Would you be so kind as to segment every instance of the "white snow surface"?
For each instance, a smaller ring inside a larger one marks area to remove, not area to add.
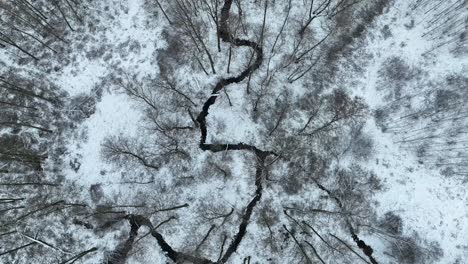
[[[385,190],[374,198],[379,202],[378,211],[381,215],[389,211],[395,211],[404,218],[405,229],[410,233],[414,229],[431,240],[438,241],[444,250],[444,255],[439,263],[453,263],[458,259],[466,259],[466,237],[468,237],[468,228],[464,223],[468,223],[468,195],[464,186],[457,179],[443,178],[438,172],[418,163],[414,155],[399,147],[391,134],[382,133],[370,119],[365,129],[375,137],[375,157],[366,163],[367,168],[372,169],[384,182]],[[383,104],[383,93],[376,90],[377,80],[377,72],[381,64],[391,56],[403,56],[409,64],[422,65],[432,75],[444,76],[449,72],[459,72],[466,68],[467,59],[453,58],[448,51],[442,50],[423,57],[423,54],[431,48],[432,43],[421,36],[425,28],[424,21],[419,21],[422,14],[407,15],[408,1],[398,0],[388,11],[378,19],[368,34],[366,46],[360,49],[366,53],[373,55],[371,61],[366,62],[365,73],[357,79],[356,89],[351,90],[356,94],[363,97],[372,110]],[[103,176],[99,172],[116,170],[100,159],[100,144],[106,136],[119,134],[136,135],[139,125],[140,114],[126,95],[110,91],[105,93],[98,105],[96,113],[82,124],[79,129],[88,134],[88,139],[82,143],[78,140],[72,140],[69,148],[71,157],[81,155],[81,167],[77,174],[70,170],[67,176],[86,186],[98,183],[110,183],[118,181],[120,172],[107,173]],[[147,32],[139,17],[144,16],[140,1],[130,1],[129,12],[117,19],[122,22],[112,27],[107,34],[110,39],[118,41],[133,39],[144,41],[147,47],[129,61],[121,62],[128,67],[138,67],[143,74],[150,74],[156,69],[143,58],[150,56],[157,40]],[[235,106],[242,96],[235,91],[228,91],[235,105],[231,108],[223,96],[212,109],[209,124],[230,120],[225,124],[229,129],[223,129],[227,135],[214,134],[218,137],[234,142],[243,140],[255,142],[256,124],[244,118],[241,108]],[[98,61],[82,61],[77,65],[72,65],[59,79],[62,84],[71,94],[86,92],[107,72],[105,63]],[[204,197],[223,184],[211,182],[198,185],[196,189],[190,190],[198,197]],[[144,256],[144,262],[160,263],[164,258],[156,251],[149,250],[150,254]],[[387,23],[393,35],[385,40],[377,32]],[[238,202],[238,195],[222,192],[222,199],[231,204]],[[409,30],[403,25],[410,23],[411,19],[416,19],[416,26]],[[146,239],[147,247],[156,248],[156,244]],[[176,244],[183,243],[172,236],[168,239]],[[256,233],[256,226],[249,226],[249,233]],[[71,75],[71,68],[79,70]],[[255,242],[247,238],[246,244]],[[248,246],[243,245],[242,250],[248,250]],[[143,260],[136,258],[134,264]],[[241,167],[234,167],[241,171]]]
[[[455,263],[456,259],[467,260],[468,214],[468,195],[465,185],[458,179],[442,177],[438,171],[419,163],[413,153],[395,143],[398,139],[391,134],[382,132],[370,118],[365,130],[373,135],[375,142],[375,154],[372,159],[363,163],[383,180],[385,190],[376,195],[378,213],[383,215],[387,211],[395,211],[403,218],[406,232],[417,231],[429,240],[438,241],[445,252],[439,263]],[[349,90],[356,95],[363,97],[372,110],[384,105],[384,93],[377,90],[378,70],[386,59],[393,56],[403,57],[412,65],[422,65],[431,76],[445,76],[452,72],[467,72],[468,58],[454,58],[448,50],[442,49],[426,54],[435,44],[422,36],[426,28],[423,11],[413,12],[408,9],[410,0],[395,0],[387,12],[379,17],[367,34],[366,45],[358,50],[373,57],[365,63],[365,73],[349,81]],[[104,87],[104,92],[95,113],[81,124],[69,141],[67,159],[72,160],[77,157],[81,165],[77,173],[70,168],[65,171],[67,179],[85,188],[95,184],[104,184],[106,192],[115,192],[132,196],[133,189],[117,189],[122,178],[122,170],[104,161],[101,156],[101,145],[104,138],[115,135],[138,136],[142,114],[136,103],[123,93]],[[113,1],[128,8],[128,12],[118,14],[102,35],[117,47],[119,43],[135,40],[140,41],[141,49],[128,55],[105,61],[104,56],[90,60],[83,55],[55,76],[57,83],[72,96],[90,92],[110,70],[111,65],[118,63],[120,67],[140,73],[142,77],[149,75],[156,76],[159,71],[153,62],[154,51],[164,46],[158,26],[148,27],[145,22],[144,0]],[[220,138],[233,142],[254,142],[259,128],[242,110],[242,91],[227,90],[234,105],[230,107],[223,93],[211,110],[208,125],[224,122],[227,129],[219,129],[225,134],[218,134],[216,126],[211,130],[207,141]],[[234,178],[226,182],[211,179],[189,190],[187,196],[193,199],[222,199],[237,209],[241,209],[254,191],[248,182],[251,178],[241,155],[234,155]],[[146,238],[139,243],[144,245],[147,253],[143,256],[131,256],[128,263],[163,263],[165,259],[153,239]],[[191,230],[183,226],[166,232],[167,239],[177,247],[183,244],[183,234]],[[252,255],[263,255],[255,246],[249,247],[255,240],[248,236],[240,248]],[[382,39],[379,32],[384,25],[388,25],[393,35],[387,39]],[[248,234],[264,232],[257,225],[253,224],[248,227]],[[181,211],[181,223],[189,220],[193,211]],[[278,195],[275,190],[265,190],[265,197]],[[415,28],[407,29],[404,25],[409,23],[415,19]],[[376,248],[376,255],[383,257],[384,248]],[[205,77],[201,85],[213,81]],[[113,54],[117,50],[107,50],[105,54]],[[243,65],[232,65],[234,71]],[[199,85],[193,78],[190,82],[194,85]],[[205,158],[201,153],[200,162]],[[207,230],[198,230],[201,234]]]
[[[405,232],[410,236],[413,229],[430,240],[439,242],[444,254],[438,263],[464,263],[468,258],[466,239],[468,235],[468,228],[464,223],[468,223],[468,193],[464,182],[457,178],[442,177],[437,169],[425,164],[420,164],[414,153],[396,143],[402,138],[391,133],[383,133],[373,120],[369,120],[365,130],[373,135],[375,146],[375,157],[366,163],[366,167],[373,170],[384,181],[385,191],[377,194],[375,198],[379,203],[378,211],[382,216],[385,212],[392,211],[400,215],[404,221]],[[371,61],[363,61],[365,72],[354,80],[349,80],[353,92],[357,95],[364,98],[370,109],[374,110],[384,105],[384,91],[378,91],[378,70],[386,59],[393,57],[402,57],[409,65],[421,67],[432,80],[442,79],[452,73],[461,73],[466,76],[468,68],[468,56],[455,57],[446,46],[429,53],[438,43],[422,36],[432,25],[428,24],[426,12],[432,5],[423,10],[410,11],[411,1],[396,1],[386,13],[378,18],[368,33],[365,47],[361,49],[364,54],[371,55]],[[392,34],[387,40],[382,37],[380,31],[387,24]],[[415,23],[415,27],[409,29],[404,26],[410,24],[412,19]],[[419,86],[420,91],[425,88]],[[410,87],[417,90],[418,87]]]
[[[70,161],[77,157],[81,164],[78,172],[74,172],[70,167],[68,170],[68,179],[77,181],[84,186],[103,182],[116,181],[121,177],[118,174],[106,173],[113,170],[111,166],[102,160],[101,155],[101,145],[104,138],[110,136],[116,136],[120,135],[127,136],[135,136],[137,132],[138,124],[140,117],[140,112],[134,106],[133,102],[125,94],[109,93],[106,92],[97,106],[96,112],[77,128],[77,138],[70,141],[69,152]],[[104,176],[101,172],[106,172]]]

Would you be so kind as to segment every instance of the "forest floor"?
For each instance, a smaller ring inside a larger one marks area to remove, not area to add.
[[[468,196],[463,179],[443,177],[437,168],[420,163],[413,150],[403,147],[399,144],[400,136],[390,132],[383,132],[373,119],[369,118],[364,130],[374,138],[374,154],[369,160],[357,162],[374,171],[383,182],[384,186],[383,190],[375,196],[378,213],[382,215],[390,211],[396,212],[404,219],[404,233],[411,237],[415,231],[431,241],[437,241],[444,250],[444,256],[440,259],[440,263],[451,263],[468,258],[466,239],[468,230]],[[375,110],[386,104],[386,91],[379,89],[378,72],[384,62],[393,56],[403,57],[409,65],[420,66],[434,79],[442,78],[452,73],[468,72],[468,58],[456,58],[444,48],[426,54],[436,44],[422,37],[426,29],[423,12],[409,14],[407,0],[396,0],[392,7],[377,19],[366,34],[364,45],[355,50],[353,56],[359,56],[365,60],[363,70],[357,77],[345,78],[341,86],[347,86],[348,91],[365,99],[371,110]],[[146,25],[143,0],[130,1],[126,12],[118,11],[115,17],[103,19],[109,23],[105,31],[101,33],[113,47],[123,46],[123,51],[113,50],[106,50],[102,56],[95,58],[87,58],[85,54],[101,47],[89,47],[90,50],[82,52],[81,57],[53,77],[70,95],[89,94],[101,80],[107,76],[113,66],[118,64],[122,68],[145,74],[158,74],[153,62],[158,51],[164,45],[159,28]],[[101,145],[104,138],[117,135],[138,136],[142,114],[138,106],[123,92],[101,86],[103,93],[97,104],[95,113],[82,123],[70,136],[65,164],[76,160],[81,164],[77,172],[70,167],[66,169],[66,178],[86,189],[95,184],[102,184],[106,195],[125,195],[136,190],[119,187],[126,172],[104,161],[101,156]],[[249,128],[255,130],[255,123],[249,124],[247,131],[237,125],[243,120],[241,112],[239,117],[226,123],[232,139],[243,138],[250,135]],[[240,193],[252,193],[241,191],[250,188],[244,183],[240,183],[236,190],[226,191],[226,201],[234,203]],[[212,117],[219,119],[233,117],[232,113],[223,114],[223,109],[213,111]],[[140,47],[132,50],[126,48],[134,39],[138,39]],[[146,257],[151,261],[161,260],[161,256],[156,252]],[[345,62],[339,71],[352,71],[352,65]],[[122,54],[110,59],[106,59],[106,54]],[[377,255],[385,252],[386,248],[376,248]],[[344,165],[352,163],[356,160],[342,160]],[[205,193],[207,188],[200,187],[198,191]],[[413,21],[416,25],[411,28],[406,27]],[[217,189],[223,183],[212,183]],[[383,27],[391,34],[384,36]],[[239,171],[246,170],[240,164]],[[369,55],[370,61],[363,58]],[[372,243],[372,237],[367,238]]]

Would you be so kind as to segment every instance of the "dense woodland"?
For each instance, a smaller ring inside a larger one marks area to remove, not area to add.
[[[390,188],[380,174],[364,163],[373,160],[380,139],[366,131],[367,123],[372,119],[381,132],[392,136],[400,149],[414,155],[419,165],[465,185],[468,174],[467,138],[468,76],[461,70],[439,77],[424,65],[414,65],[402,56],[387,57],[376,70],[376,93],[383,94],[384,101],[377,107],[355,91],[353,77],[364,76],[366,65],[376,59],[361,50],[374,35],[376,21],[394,8],[398,0],[152,0],[138,1],[144,11],[142,30],[148,39],[136,38],[117,43],[107,31],[124,23],[119,18],[131,12],[130,1],[43,0],[0,1],[0,263],[425,263],[436,263],[451,250],[415,231],[399,211],[379,212],[375,195]],[[467,0],[445,1],[411,0],[406,13],[423,14],[422,20],[403,25],[408,30],[423,24],[425,29],[421,38],[435,44],[423,54],[429,58],[444,49],[456,60],[464,60],[468,52],[467,31]],[[102,168],[99,175],[81,175],[84,156],[71,154],[94,136],[78,129],[98,112],[99,103],[106,94],[124,96],[123,104],[131,103],[139,114],[135,135],[107,134],[94,151],[105,164],[116,172],[110,184],[100,181],[85,185],[71,176],[106,178],[111,173]],[[59,80],[61,76],[78,74],[83,61],[89,65],[97,61],[106,66],[103,74],[98,71],[88,92],[72,92]],[[393,39],[390,25],[379,29],[381,39]],[[151,35],[161,44],[150,43]],[[144,54],[145,60],[137,58],[135,54]],[[134,66],[148,62],[147,68]]]

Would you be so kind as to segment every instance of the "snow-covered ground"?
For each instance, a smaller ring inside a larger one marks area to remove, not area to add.
[[[74,47],[77,51],[72,63],[68,65],[61,71],[54,74],[57,83],[67,91],[71,96],[81,93],[89,93],[94,86],[104,77],[108,74],[113,72],[117,68],[140,74],[139,77],[156,75],[158,70],[154,65],[155,55],[155,51],[165,45],[163,38],[160,36],[162,28],[155,25],[147,25],[147,13],[143,6],[144,0],[135,0],[133,1],[109,1],[97,3],[96,9],[100,13],[98,27],[94,32],[87,32],[92,34],[91,39],[87,39],[89,45],[81,46],[77,42]]]
[[[74,133],[76,138],[70,140],[68,159],[72,162],[76,159],[81,164],[77,173],[71,168],[67,166],[67,178],[73,181],[77,181],[81,184],[88,187],[92,184],[120,181],[120,175],[111,173],[115,169],[101,159],[101,145],[105,137],[112,136],[135,136],[137,132],[138,122],[141,117],[140,112],[135,107],[130,99],[125,94],[105,92],[101,100],[97,105],[95,113],[81,124]]]
[[[468,223],[468,195],[465,184],[460,178],[442,176],[437,169],[419,162],[411,148],[403,148],[401,144],[396,143],[401,139],[401,135],[390,133],[383,133],[373,120],[368,120],[365,130],[373,136],[375,147],[375,156],[364,164],[384,180],[385,191],[377,194],[375,198],[379,203],[378,212],[382,215],[389,211],[397,212],[404,220],[405,233],[411,236],[413,230],[430,240],[439,242],[444,254],[439,263],[464,263],[468,257],[466,238],[468,234],[468,228],[464,223]],[[453,73],[465,75],[468,70],[468,56],[456,56],[445,46],[429,53],[438,43],[423,36],[433,25],[429,24],[430,16],[427,11],[431,9],[433,4],[422,9],[410,10],[413,1],[396,1],[385,14],[379,17],[369,31],[365,40],[365,46],[358,50],[371,57],[370,61],[363,61],[364,71],[362,75],[353,80],[349,80],[351,89],[355,94],[364,98],[371,110],[375,110],[386,105],[385,99],[386,91],[379,89],[379,70],[389,58],[400,57],[412,67],[421,67],[427,74],[426,78],[433,80],[443,79]],[[424,91],[425,87],[409,87],[413,91]],[[387,31],[387,36],[382,32],[385,27]],[[407,129],[416,129],[416,125]]]
[[[389,133],[383,133],[371,118],[364,129],[374,137],[375,147],[375,156],[364,164],[383,180],[385,190],[375,196],[378,203],[378,213],[382,215],[390,210],[403,217],[406,234],[410,235],[413,230],[430,240],[439,242],[445,252],[439,263],[454,263],[458,259],[466,259],[466,237],[468,237],[468,228],[464,223],[468,223],[468,195],[463,184],[458,179],[444,178],[437,171],[419,163],[414,154],[402,148],[394,142],[398,139]],[[409,1],[398,0],[394,3],[387,12],[378,18],[367,34],[365,47],[359,48],[359,52],[371,55],[371,60],[365,62],[365,73],[352,80],[351,90],[357,95],[363,97],[373,111],[384,104],[384,93],[378,89],[378,72],[384,62],[393,56],[402,57],[411,65],[422,66],[433,78],[442,77],[452,72],[460,72],[467,69],[467,58],[455,58],[445,49],[426,54],[435,44],[422,36],[427,29],[422,10],[410,12]],[[82,124],[78,130],[88,135],[86,140],[81,143],[79,139],[70,141],[70,157],[80,157],[81,167],[77,173],[70,169],[67,176],[86,186],[99,183],[114,183],[119,181],[119,171],[110,174],[114,169],[102,160],[100,154],[100,145],[106,136],[122,134],[136,136],[140,114],[126,95],[111,90],[104,93],[102,100],[98,103],[96,113]],[[148,32],[140,18],[144,17],[141,1],[132,1],[127,14],[121,15],[105,34],[108,39],[122,43],[128,40],[140,40],[143,48],[127,60],[122,61],[122,68],[133,68],[143,75],[155,73],[155,66],[150,64],[157,40],[156,34]],[[72,94],[86,92],[106,74],[109,64],[102,60],[79,60],[78,65],[70,65],[59,78],[59,82]],[[212,122],[229,120],[227,134],[219,137],[235,142],[252,139],[255,129],[255,124],[246,125],[249,120],[242,118],[242,112],[227,113],[214,107],[211,117]],[[201,191],[195,196],[204,197],[207,190],[212,190],[217,184],[213,183],[208,187],[201,184],[195,192]],[[234,204],[237,198],[224,192],[226,202]],[[386,26],[391,35],[384,38],[380,30]],[[241,100],[235,91],[231,93],[233,101]],[[254,132],[249,132],[245,127],[252,128]],[[414,27],[409,26],[413,20]],[[220,103],[227,105],[226,100]],[[154,256],[153,261],[160,257]]]
[[[78,126],[76,130],[70,133],[65,164],[72,163],[79,164],[79,169],[75,171],[70,165],[65,169],[66,179],[88,190],[91,185],[102,184],[106,192],[117,192],[132,196],[135,189],[118,189],[124,170],[104,161],[101,155],[101,145],[106,137],[122,135],[131,137],[140,135],[142,112],[135,101],[103,80],[117,68],[137,73],[139,78],[158,75],[158,69],[155,62],[158,52],[165,44],[161,35],[161,27],[147,24],[144,0],[114,1],[111,10],[119,10],[113,16],[103,16],[108,25],[97,33],[96,38],[105,40],[90,46],[78,54],[74,61],[52,76],[59,86],[64,88],[71,96],[90,93],[100,84],[103,92],[102,97],[98,100],[95,113]],[[383,132],[373,119],[369,118],[364,130],[374,138],[374,154],[370,160],[360,162],[367,168],[374,171],[383,182],[385,188],[374,197],[378,203],[377,212],[382,215],[390,211],[396,212],[404,221],[405,233],[410,236],[415,230],[425,239],[439,242],[444,254],[439,263],[462,263],[468,259],[467,247],[468,225],[468,194],[464,184],[460,179],[440,176],[440,171],[419,162],[414,152],[404,148],[396,142],[402,139],[397,135]],[[386,92],[380,89],[379,71],[389,58],[402,57],[409,65],[422,68],[431,79],[444,78],[452,73],[468,73],[468,57],[455,57],[446,46],[430,52],[439,42],[422,36],[429,28],[426,9],[409,10],[412,1],[395,0],[384,14],[377,18],[365,36],[364,45],[356,50],[354,56],[362,60],[363,72],[354,77],[345,80],[349,91],[363,98],[372,111],[386,105]],[[253,170],[244,163],[244,156],[235,154],[231,157],[235,176],[225,181],[218,179],[201,180],[196,187],[186,190],[186,197],[194,202],[218,198],[240,211],[253,192],[248,174]],[[222,128],[213,127],[208,138],[209,142],[218,138],[232,142],[256,142],[256,134],[260,129],[238,103],[242,103],[243,91],[229,91],[234,106],[230,107],[224,95],[213,107],[208,125],[224,123]],[[145,239],[145,247],[150,248],[144,256],[132,256],[129,263],[163,263],[164,259],[154,240]],[[170,240],[177,247],[184,245],[182,233],[194,232],[187,226],[170,229]],[[255,247],[247,248],[250,243],[256,243],[248,237],[242,247],[253,256]],[[179,217],[187,222],[194,222],[190,218],[192,211],[182,211]],[[266,190],[264,197],[269,198],[278,194],[273,190]],[[385,248],[376,248],[377,256],[384,257]],[[256,233],[259,225],[251,224],[249,232]],[[350,70],[349,65],[345,63],[339,70],[344,72]],[[97,56],[86,56],[96,51],[101,54]],[[201,238],[205,230],[197,230]],[[199,161],[206,161],[201,153]],[[243,67],[234,64],[234,69]],[[161,176],[165,171],[156,173]],[[207,77],[206,82],[213,81]],[[384,38],[383,27],[386,31]],[[193,170],[202,170],[198,167]]]
[[[104,161],[101,156],[101,145],[105,137],[114,136],[137,136],[140,118],[142,114],[133,100],[116,87],[109,75],[116,70],[121,70],[125,72],[137,73],[139,77],[156,75],[158,70],[155,64],[155,51],[165,44],[160,35],[162,29],[156,26],[147,25],[146,12],[143,6],[144,0],[126,1],[109,1],[96,3],[96,11],[100,12],[98,28],[92,35],[89,45],[76,47],[77,51],[72,62],[52,75],[56,82],[72,96],[90,94],[97,97],[96,112],[80,124],[77,129],[72,132],[68,140],[68,151],[65,160],[65,164],[73,163],[80,168],[76,171],[70,166],[66,166],[67,179],[83,187],[87,191],[92,184],[102,184],[109,187],[122,181],[122,170],[115,168]],[[103,96],[96,96],[97,89]]]

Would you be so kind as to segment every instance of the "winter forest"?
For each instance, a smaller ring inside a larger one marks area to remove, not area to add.
[[[468,0],[19,0],[0,0],[0,264],[140,263],[247,264],[367,264],[468,264]]]

